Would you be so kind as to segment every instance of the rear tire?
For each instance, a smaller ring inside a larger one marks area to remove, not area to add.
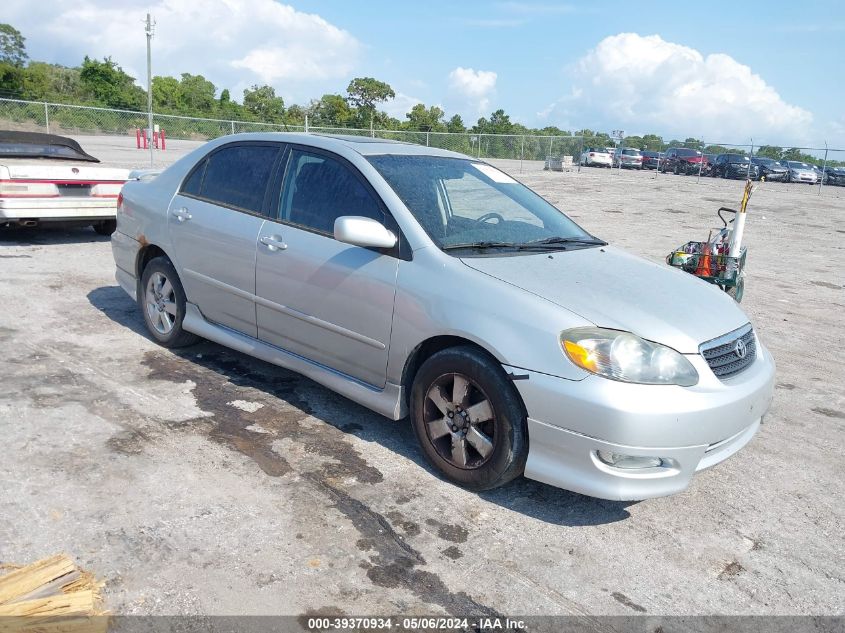
[[[94,230],[97,234],[105,236],[109,236],[113,234],[116,229],[116,220],[106,220],[96,224],[92,225]]]
[[[161,256],[153,259],[147,264],[142,274],[137,300],[143,316],[145,324],[151,336],[161,345],[168,348],[175,348],[188,346],[200,341],[199,337],[183,329],[182,325],[186,310],[186,296],[176,271],[169,259]]]
[[[501,486],[523,473],[528,451],[527,417],[521,399],[500,365],[481,350],[470,346],[460,346],[438,352],[425,361],[416,374],[411,391],[411,421],[417,439],[428,462],[449,480],[470,490],[481,491]]]

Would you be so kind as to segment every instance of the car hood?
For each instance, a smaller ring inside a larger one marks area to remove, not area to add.
[[[663,344],[687,354],[697,353],[700,344],[734,330],[748,323],[749,319],[733,300],[715,286],[676,269],[653,263],[615,248],[609,246],[568,251],[551,251],[531,255],[463,258],[463,263],[472,268],[548,300],[601,327],[630,331],[645,339]]]

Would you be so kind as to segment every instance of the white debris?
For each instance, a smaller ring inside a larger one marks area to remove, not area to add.
[[[241,410],[249,413],[253,413],[265,406],[261,403],[242,400],[235,400],[227,403],[227,404]]]
[[[245,430],[256,433],[266,434],[270,434],[272,432],[257,424],[253,424],[244,428]]]

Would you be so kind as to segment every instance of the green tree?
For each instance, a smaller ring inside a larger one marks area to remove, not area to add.
[[[364,77],[362,78],[355,78],[351,80],[347,88],[348,98],[349,103],[354,107],[371,111],[375,109],[376,104],[384,102],[395,97],[395,93],[389,84],[370,77]]]
[[[662,151],[667,148],[662,137],[654,134],[645,134],[642,138],[641,148],[654,151]]]
[[[643,145],[643,139],[641,136],[633,135],[632,136],[628,136],[623,139],[623,143],[625,147],[641,149]]]
[[[346,89],[348,94],[347,101],[355,110],[355,124],[359,127],[368,127],[371,123],[380,127],[392,126],[387,115],[376,112],[376,105],[384,102],[395,97],[395,92],[389,84],[370,77],[353,78]]]
[[[25,48],[25,39],[19,31],[10,25],[5,23],[0,23],[0,62],[15,67],[20,68],[24,67],[28,58]]]
[[[293,104],[286,109],[284,120],[286,124],[299,126],[305,124],[306,109],[302,106],[297,104]]]
[[[344,126],[349,124],[354,117],[354,113],[345,98],[338,94],[325,94],[318,100],[312,101],[308,108],[308,112],[311,124],[318,126]]]
[[[145,97],[145,92],[134,83],[134,78],[125,73],[121,67],[108,56],[101,62],[85,56],[80,71],[80,79],[83,89],[87,92],[100,104],[113,108],[138,110],[144,105]]]
[[[5,97],[18,97],[25,93],[24,86],[25,74],[23,69],[4,62],[0,62],[0,96]]]
[[[432,106],[427,109],[424,104],[419,103],[414,105],[410,111],[406,114],[408,129],[423,131],[441,131],[445,129],[442,119],[445,113],[442,109],[437,106]]]
[[[217,104],[215,96],[216,92],[216,88],[213,83],[201,75],[193,75],[189,73],[182,73],[179,83],[179,104],[188,112],[194,114],[207,114],[213,112]]]
[[[253,85],[251,89],[244,90],[244,95],[243,106],[246,111],[261,121],[268,122],[282,122],[285,112],[283,98],[275,96],[275,90],[271,86],[265,85],[261,86]]]
[[[447,131],[453,133],[461,133],[466,132],[466,128],[460,115],[455,113],[449,120],[446,125]]]
[[[759,148],[754,154],[758,156],[771,158],[776,160],[780,160],[783,154],[783,148],[775,146],[764,145]]]
[[[180,82],[176,78],[167,76],[154,76],[152,79],[152,88],[153,106],[155,110],[164,111],[179,112],[182,105]]]

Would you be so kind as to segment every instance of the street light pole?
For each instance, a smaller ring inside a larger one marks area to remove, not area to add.
[[[152,82],[151,59],[151,40],[153,35],[155,22],[154,24],[149,13],[146,16],[145,28],[147,44],[147,89],[148,125],[147,133],[150,152],[150,166],[154,166],[153,122],[152,99]]]

